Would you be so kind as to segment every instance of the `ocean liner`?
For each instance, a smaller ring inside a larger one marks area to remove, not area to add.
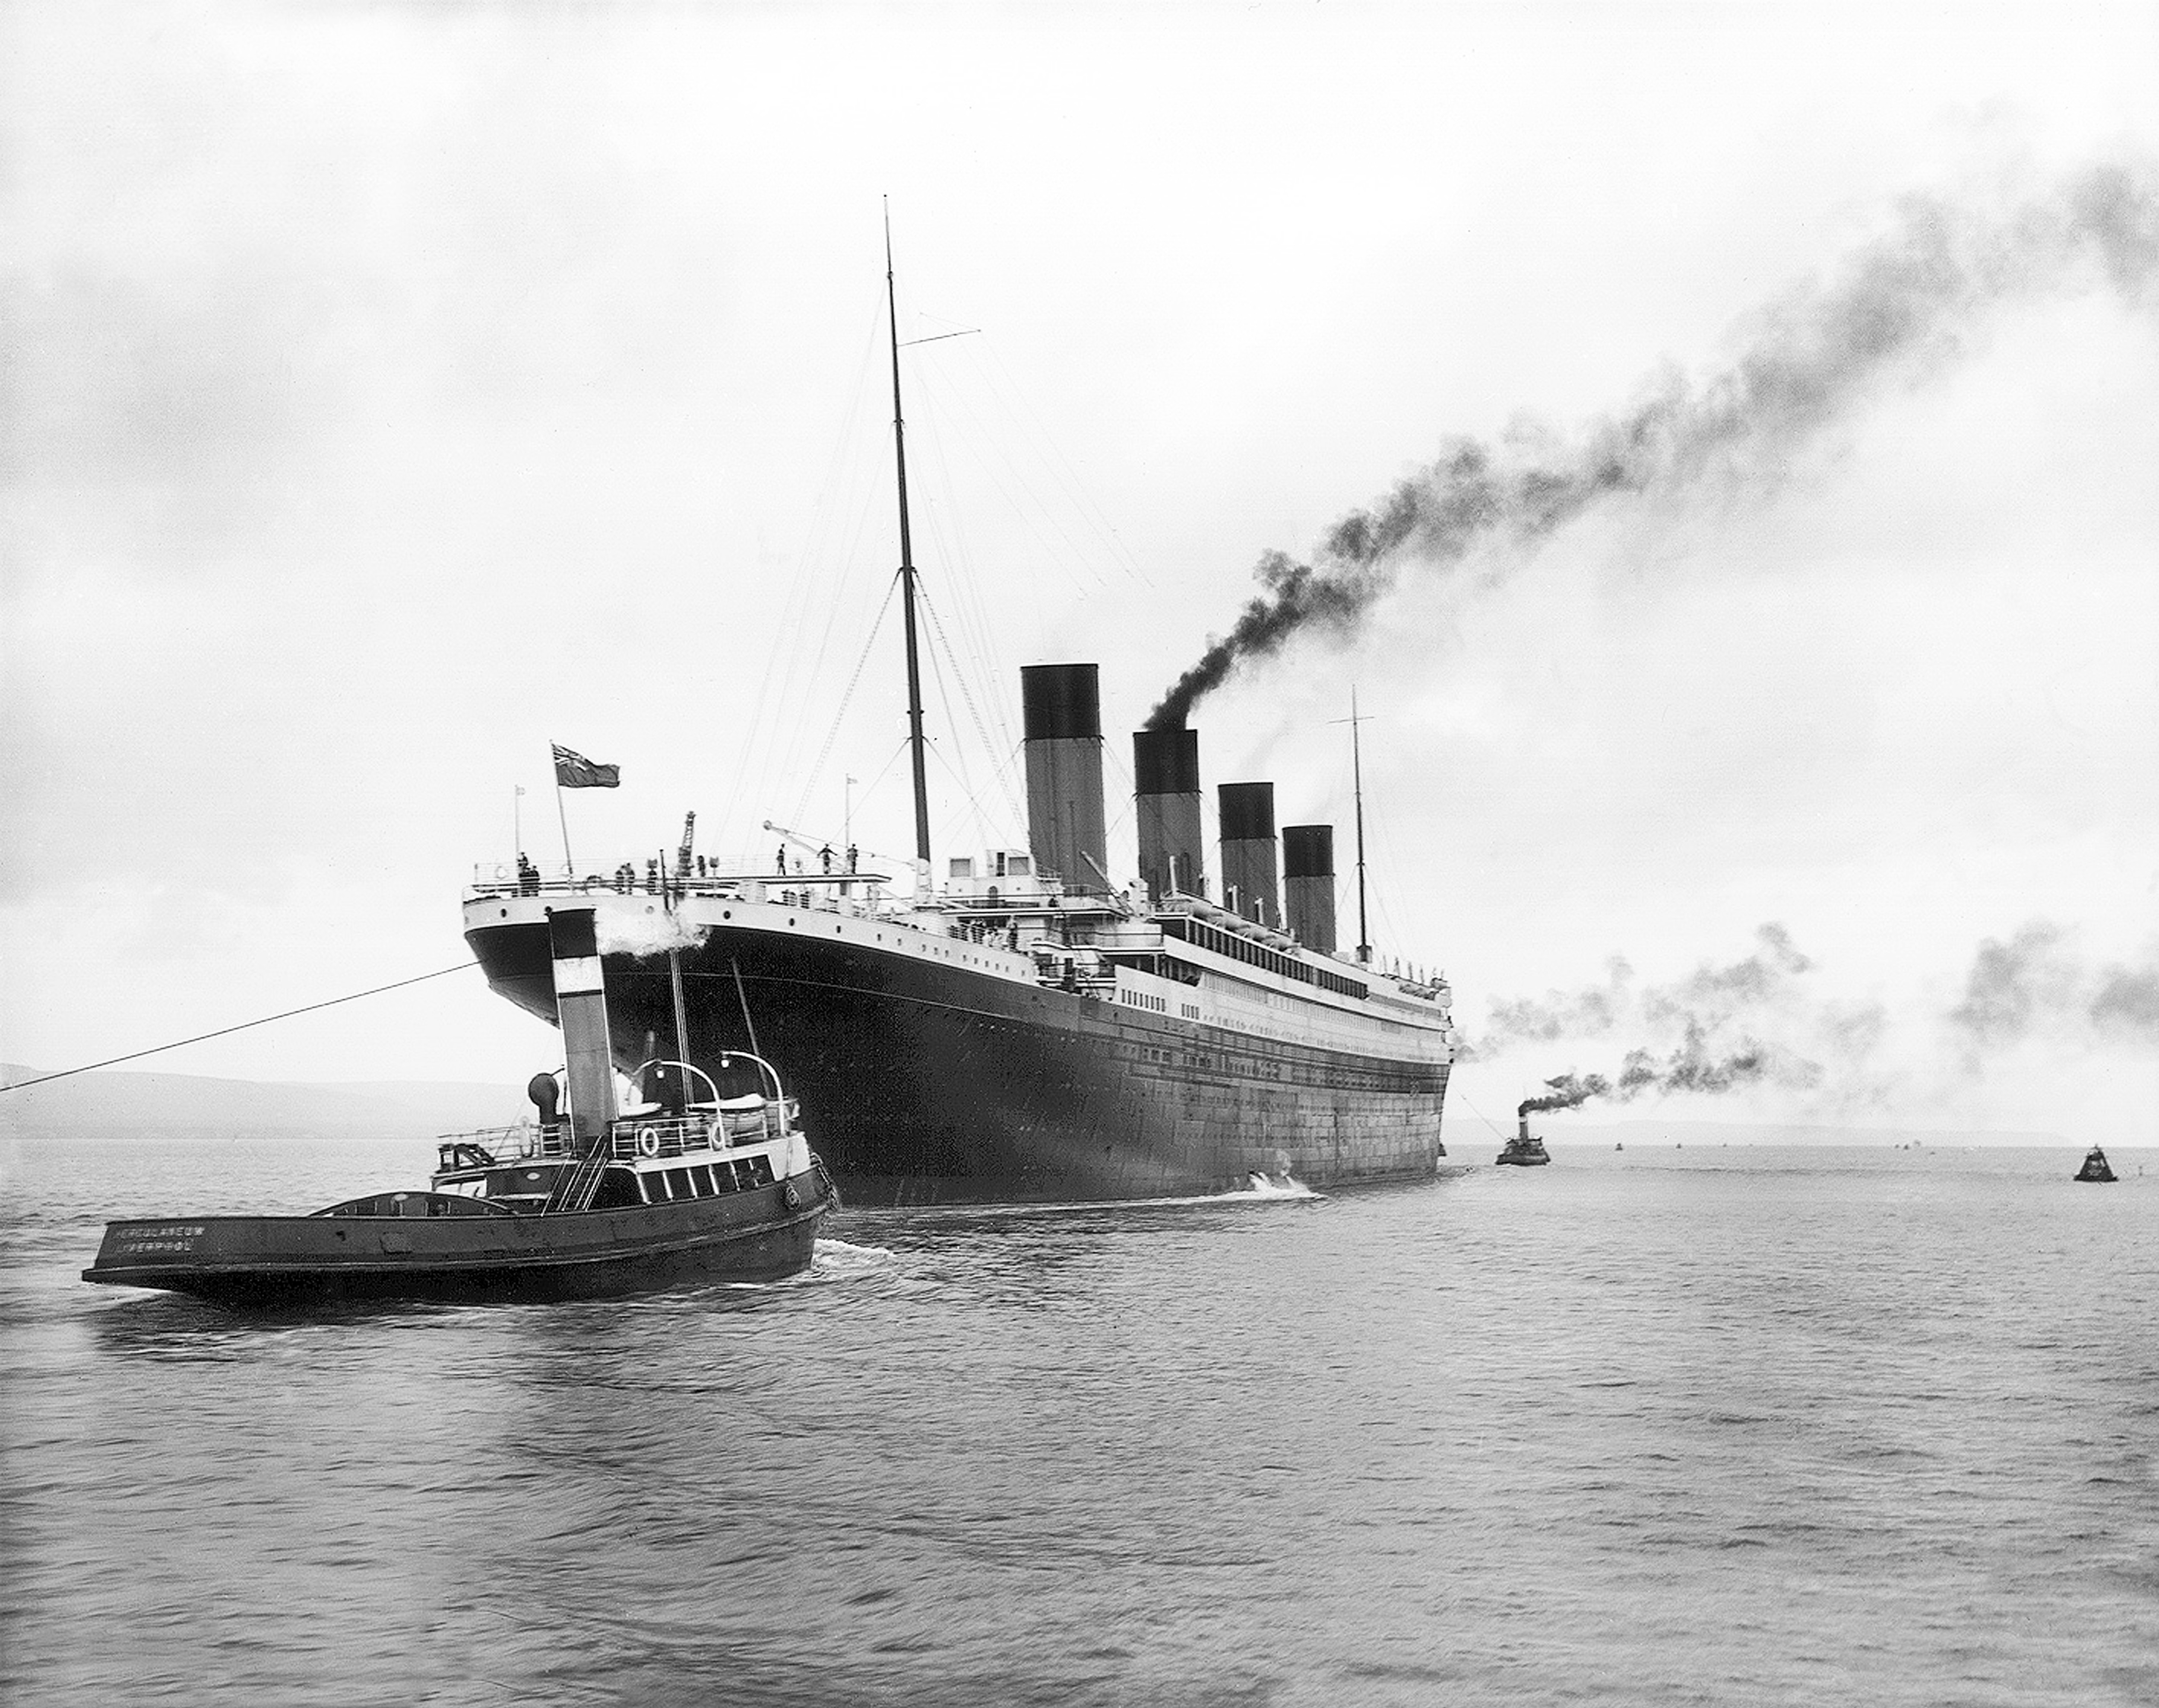
[[[478,877],[464,903],[465,936],[494,991],[538,1017],[555,1017],[547,925],[551,908],[594,905],[620,1066],[669,1053],[715,1074],[727,1053],[765,1051],[784,1075],[847,1202],[857,1205],[1129,1198],[1235,1189],[1258,1173],[1323,1187],[1428,1177],[1443,1153],[1441,1113],[1455,1043],[1445,981],[1380,970],[1364,938],[1359,789],[1359,939],[1353,957],[1337,953],[1333,826],[1276,825],[1271,783],[1225,783],[1219,789],[1219,887],[1212,893],[1204,853],[1199,732],[1154,727],[1133,735],[1138,878],[1115,884],[1106,847],[1098,668],[1093,664],[1039,664],[1021,671],[1029,846],[948,861],[944,882],[933,885],[897,330],[888,264],[896,460],[916,851],[908,884],[826,848],[802,871],[723,872],[693,862],[688,831],[673,862],[585,876],[528,866]]]

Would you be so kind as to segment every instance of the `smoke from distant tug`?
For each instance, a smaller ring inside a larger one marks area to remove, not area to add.
[[[1960,327],[1991,303],[2077,287],[2094,261],[2133,308],[2150,312],[2159,263],[2159,168],[2143,158],[2087,167],[2005,209],[1985,210],[1925,197],[1906,201],[1898,228],[1849,257],[1830,285],[1798,291],[1764,311],[1748,346],[1727,369],[1695,389],[1676,372],[1659,375],[1627,412],[1567,437],[1546,432],[1494,445],[1464,438],[1375,504],[1337,522],[1308,563],[1270,551],[1255,569],[1261,592],[1149,714],[1148,728],[1181,727],[1194,703],[1250,660],[1268,656],[1307,628],[1346,634],[1411,563],[1445,573],[1486,541],[1534,546],[1609,493],[1648,494],[1713,478],[1773,479],[1781,460],[1854,410],[1884,376],[1955,354]]]
[[[1722,1054],[1711,1050],[1700,1025],[1690,1022],[1684,1042],[1662,1061],[1645,1048],[1628,1052],[1616,1082],[1596,1073],[1580,1076],[1569,1073],[1545,1081],[1549,1095],[1524,1100],[1518,1107],[1518,1115],[1575,1108],[1595,1096],[1626,1103],[1643,1095],[1687,1092],[1715,1095],[1768,1080],[1797,1089],[1812,1089],[1824,1076],[1820,1065],[1774,1046],[1748,1038]]]

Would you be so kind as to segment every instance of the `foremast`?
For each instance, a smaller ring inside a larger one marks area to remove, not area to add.
[[[912,559],[896,314],[896,299],[888,204],[885,215],[888,323],[893,382],[898,504],[909,704],[909,742],[914,808],[918,893],[927,897],[930,858],[924,725],[917,633],[915,569]]]

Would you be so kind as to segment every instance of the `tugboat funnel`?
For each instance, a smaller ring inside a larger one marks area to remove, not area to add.
[[[571,1129],[581,1152],[605,1135],[616,1115],[612,1051],[602,963],[596,941],[596,908],[588,907],[548,909],[553,979],[560,1027],[565,1045]]]

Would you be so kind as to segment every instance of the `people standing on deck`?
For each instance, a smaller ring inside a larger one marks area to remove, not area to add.
[[[831,872],[834,851],[830,845],[826,844],[819,851],[823,872],[828,875]]]
[[[540,873],[536,867],[521,850],[517,857],[517,868],[520,892],[526,895],[536,895],[540,888]]]
[[[777,851],[777,871],[779,875],[787,875],[787,852],[785,846],[782,843]]]
[[[846,857],[847,872],[852,874],[857,872],[859,868],[859,851],[857,846],[851,843],[847,850]]]

